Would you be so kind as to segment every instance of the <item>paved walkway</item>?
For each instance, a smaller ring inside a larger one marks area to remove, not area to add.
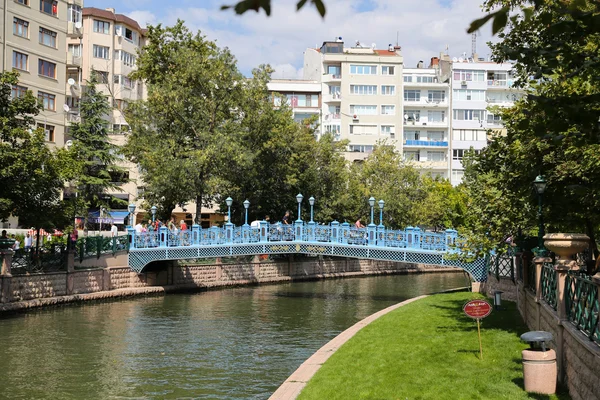
[[[427,295],[422,295],[394,305],[373,314],[350,327],[322,347],[302,364],[275,392],[269,399],[272,400],[289,400],[296,399],[306,384],[319,369],[324,362],[337,350],[360,330],[367,325],[382,316],[400,307],[420,299],[427,297]]]

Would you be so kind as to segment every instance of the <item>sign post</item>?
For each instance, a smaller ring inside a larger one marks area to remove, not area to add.
[[[480,358],[483,359],[482,346],[480,328],[480,319],[487,317],[491,313],[492,309],[490,304],[484,300],[472,300],[464,304],[463,309],[464,313],[469,317],[477,320],[478,335],[479,341],[480,354]]]

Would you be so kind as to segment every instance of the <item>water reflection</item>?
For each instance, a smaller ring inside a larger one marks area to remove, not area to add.
[[[301,363],[326,342],[354,323],[385,307],[418,295],[466,285],[463,274],[425,274],[369,277],[236,288],[193,294],[172,295],[43,310],[0,319],[0,334],[4,345],[1,349],[0,385],[3,397],[13,399],[49,398],[72,399],[97,399],[200,398],[222,399],[243,398],[266,399]]]

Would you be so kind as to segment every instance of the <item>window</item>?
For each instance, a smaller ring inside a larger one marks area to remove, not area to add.
[[[350,73],[352,74],[365,75],[376,75],[377,73],[377,67],[374,65],[350,65]]]
[[[428,122],[433,123],[441,123],[445,122],[445,111],[428,111]]]
[[[350,144],[348,148],[349,152],[369,153],[372,153],[373,149],[373,146],[371,145],[354,145]]]
[[[352,123],[349,127],[349,133],[353,135],[377,135],[378,132],[377,125],[352,125]]]
[[[39,59],[38,68],[38,74],[47,77],[55,79],[56,77],[56,64],[42,59]]]
[[[395,126],[393,125],[381,125],[381,135],[388,136],[393,139],[394,137],[395,139]]]
[[[395,115],[395,105],[382,105],[381,108],[381,114],[384,115]]]
[[[50,142],[54,142],[55,140],[55,127],[51,125],[43,124],[38,124],[38,128],[40,128],[44,131],[44,135],[45,141]]]
[[[405,113],[404,118],[406,122],[419,122],[420,120],[420,110],[405,110]]]
[[[299,107],[318,107],[318,100],[317,96],[314,96],[302,94],[287,94],[287,104],[294,108]]]
[[[78,109],[80,100],[79,97],[73,96],[66,96],[66,103],[69,107],[71,109]]]
[[[391,95],[391,96],[395,95],[395,86],[391,85],[382,85],[381,90],[381,94],[384,95]]]
[[[93,56],[97,58],[105,59],[109,59],[109,47],[97,45],[93,44]]]
[[[40,0],[40,11],[50,15],[57,16],[57,7],[58,3],[57,1],[49,0]]]
[[[404,76],[403,79],[404,82],[411,83],[412,81],[412,76]]]
[[[377,86],[375,85],[350,85],[350,93],[354,95],[377,95]]]
[[[110,34],[110,23],[108,22],[103,21],[99,20],[93,20],[93,30],[94,32],[106,34]]]
[[[17,36],[28,38],[29,37],[29,33],[28,28],[29,26],[29,22],[15,17],[13,19],[13,34]]]
[[[131,79],[124,75],[114,75],[113,83],[118,84],[128,89],[133,89],[135,86],[135,81]]]
[[[129,125],[125,124],[113,124],[112,129],[112,133],[115,134],[125,134],[129,132]]]
[[[435,79],[434,80],[434,76],[417,76],[417,82],[420,83],[434,83]]]
[[[26,54],[15,51],[13,51],[13,65],[12,63],[13,68],[19,69],[25,71],[29,70],[28,69],[28,55]]]
[[[439,141],[437,142],[443,141],[445,140],[443,131],[427,131],[427,137],[429,141]]]
[[[393,66],[382,66],[382,75],[394,75],[395,67]]]
[[[324,125],[324,131],[331,134],[338,135],[341,133],[341,125],[335,124],[331,124],[333,125]]]
[[[69,4],[67,5],[68,9],[68,21],[74,23],[83,21],[82,20],[82,10],[81,6],[73,4]]]
[[[407,140],[419,140],[420,138],[420,132],[418,131],[406,131],[405,129],[404,134],[404,139]]]
[[[453,79],[457,81],[471,81],[484,82],[485,78],[484,71],[461,70],[458,70],[453,72]]]
[[[484,120],[485,114],[485,110],[453,110],[454,112],[454,119],[457,120],[471,120],[480,121]]]
[[[487,135],[485,130],[453,130],[453,139],[459,141],[487,141]]]
[[[445,152],[437,151],[427,151],[427,160],[430,161],[437,162],[441,162],[446,161],[446,154]]]
[[[93,70],[92,73],[96,79],[98,83],[108,84],[108,72],[104,71],[101,71]]]
[[[350,105],[349,112],[350,110],[350,114],[355,115],[377,115],[377,106],[375,105]]]
[[[461,182],[464,176],[464,170],[452,170],[452,180],[455,181],[457,180]]]
[[[13,85],[12,87],[11,94],[13,99],[19,98],[25,96],[26,93],[28,89],[27,87],[17,85]]]
[[[475,150],[471,149],[454,149],[453,152],[453,160],[463,160],[463,159],[470,151],[474,154],[480,154],[481,150]]]
[[[16,0],[14,1],[20,4],[27,5],[28,7],[29,3],[29,0]]]
[[[405,161],[420,161],[420,155],[419,151],[404,151],[403,155]]]
[[[128,104],[128,102],[124,100],[115,99],[115,108],[119,109],[119,110],[123,111],[127,108]]]
[[[335,96],[339,96],[341,92],[341,87],[338,85],[330,85],[328,86],[329,90],[329,94]]]
[[[498,125],[502,124],[502,119],[500,115],[496,115],[488,113],[487,118],[487,123],[489,124],[493,124]]]
[[[55,111],[56,109],[55,104],[55,100],[56,96],[52,94],[47,93],[40,91],[38,91],[38,100],[42,103],[44,111],[45,110]]]
[[[39,43],[50,47],[57,48],[56,43],[57,33],[47,29],[40,27],[39,30]]]
[[[428,101],[431,102],[437,103],[444,102],[445,100],[445,91],[441,90],[429,90],[428,93]]]
[[[131,42],[135,43],[137,40],[137,33],[128,28],[125,28],[125,39]]]
[[[420,101],[420,90],[404,90],[404,101],[412,102],[416,102]]]
[[[454,100],[473,101],[486,101],[485,94],[485,90],[475,90],[457,89],[453,89]]]
[[[69,44],[68,47],[68,52],[72,54],[75,57],[81,57],[81,45],[79,44]]]
[[[328,65],[327,68],[327,74],[333,75],[336,76],[340,76],[341,74],[341,67],[338,65]]]

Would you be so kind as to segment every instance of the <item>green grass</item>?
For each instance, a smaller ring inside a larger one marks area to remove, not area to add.
[[[478,294],[462,292],[457,293],[434,295],[399,308],[375,321],[361,330],[335,353],[330,358],[307,384],[299,399],[511,399],[570,399],[565,392],[556,396],[549,396],[529,394],[523,390],[521,351],[528,346],[518,339],[521,333],[528,331],[513,303],[503,302],[504,310],[496,311],[481,321],[483,353],[483,361],[479,357],[479,347],[476,321],[465,316],[462,310],[463,303],[471,299],[483,297]]]

